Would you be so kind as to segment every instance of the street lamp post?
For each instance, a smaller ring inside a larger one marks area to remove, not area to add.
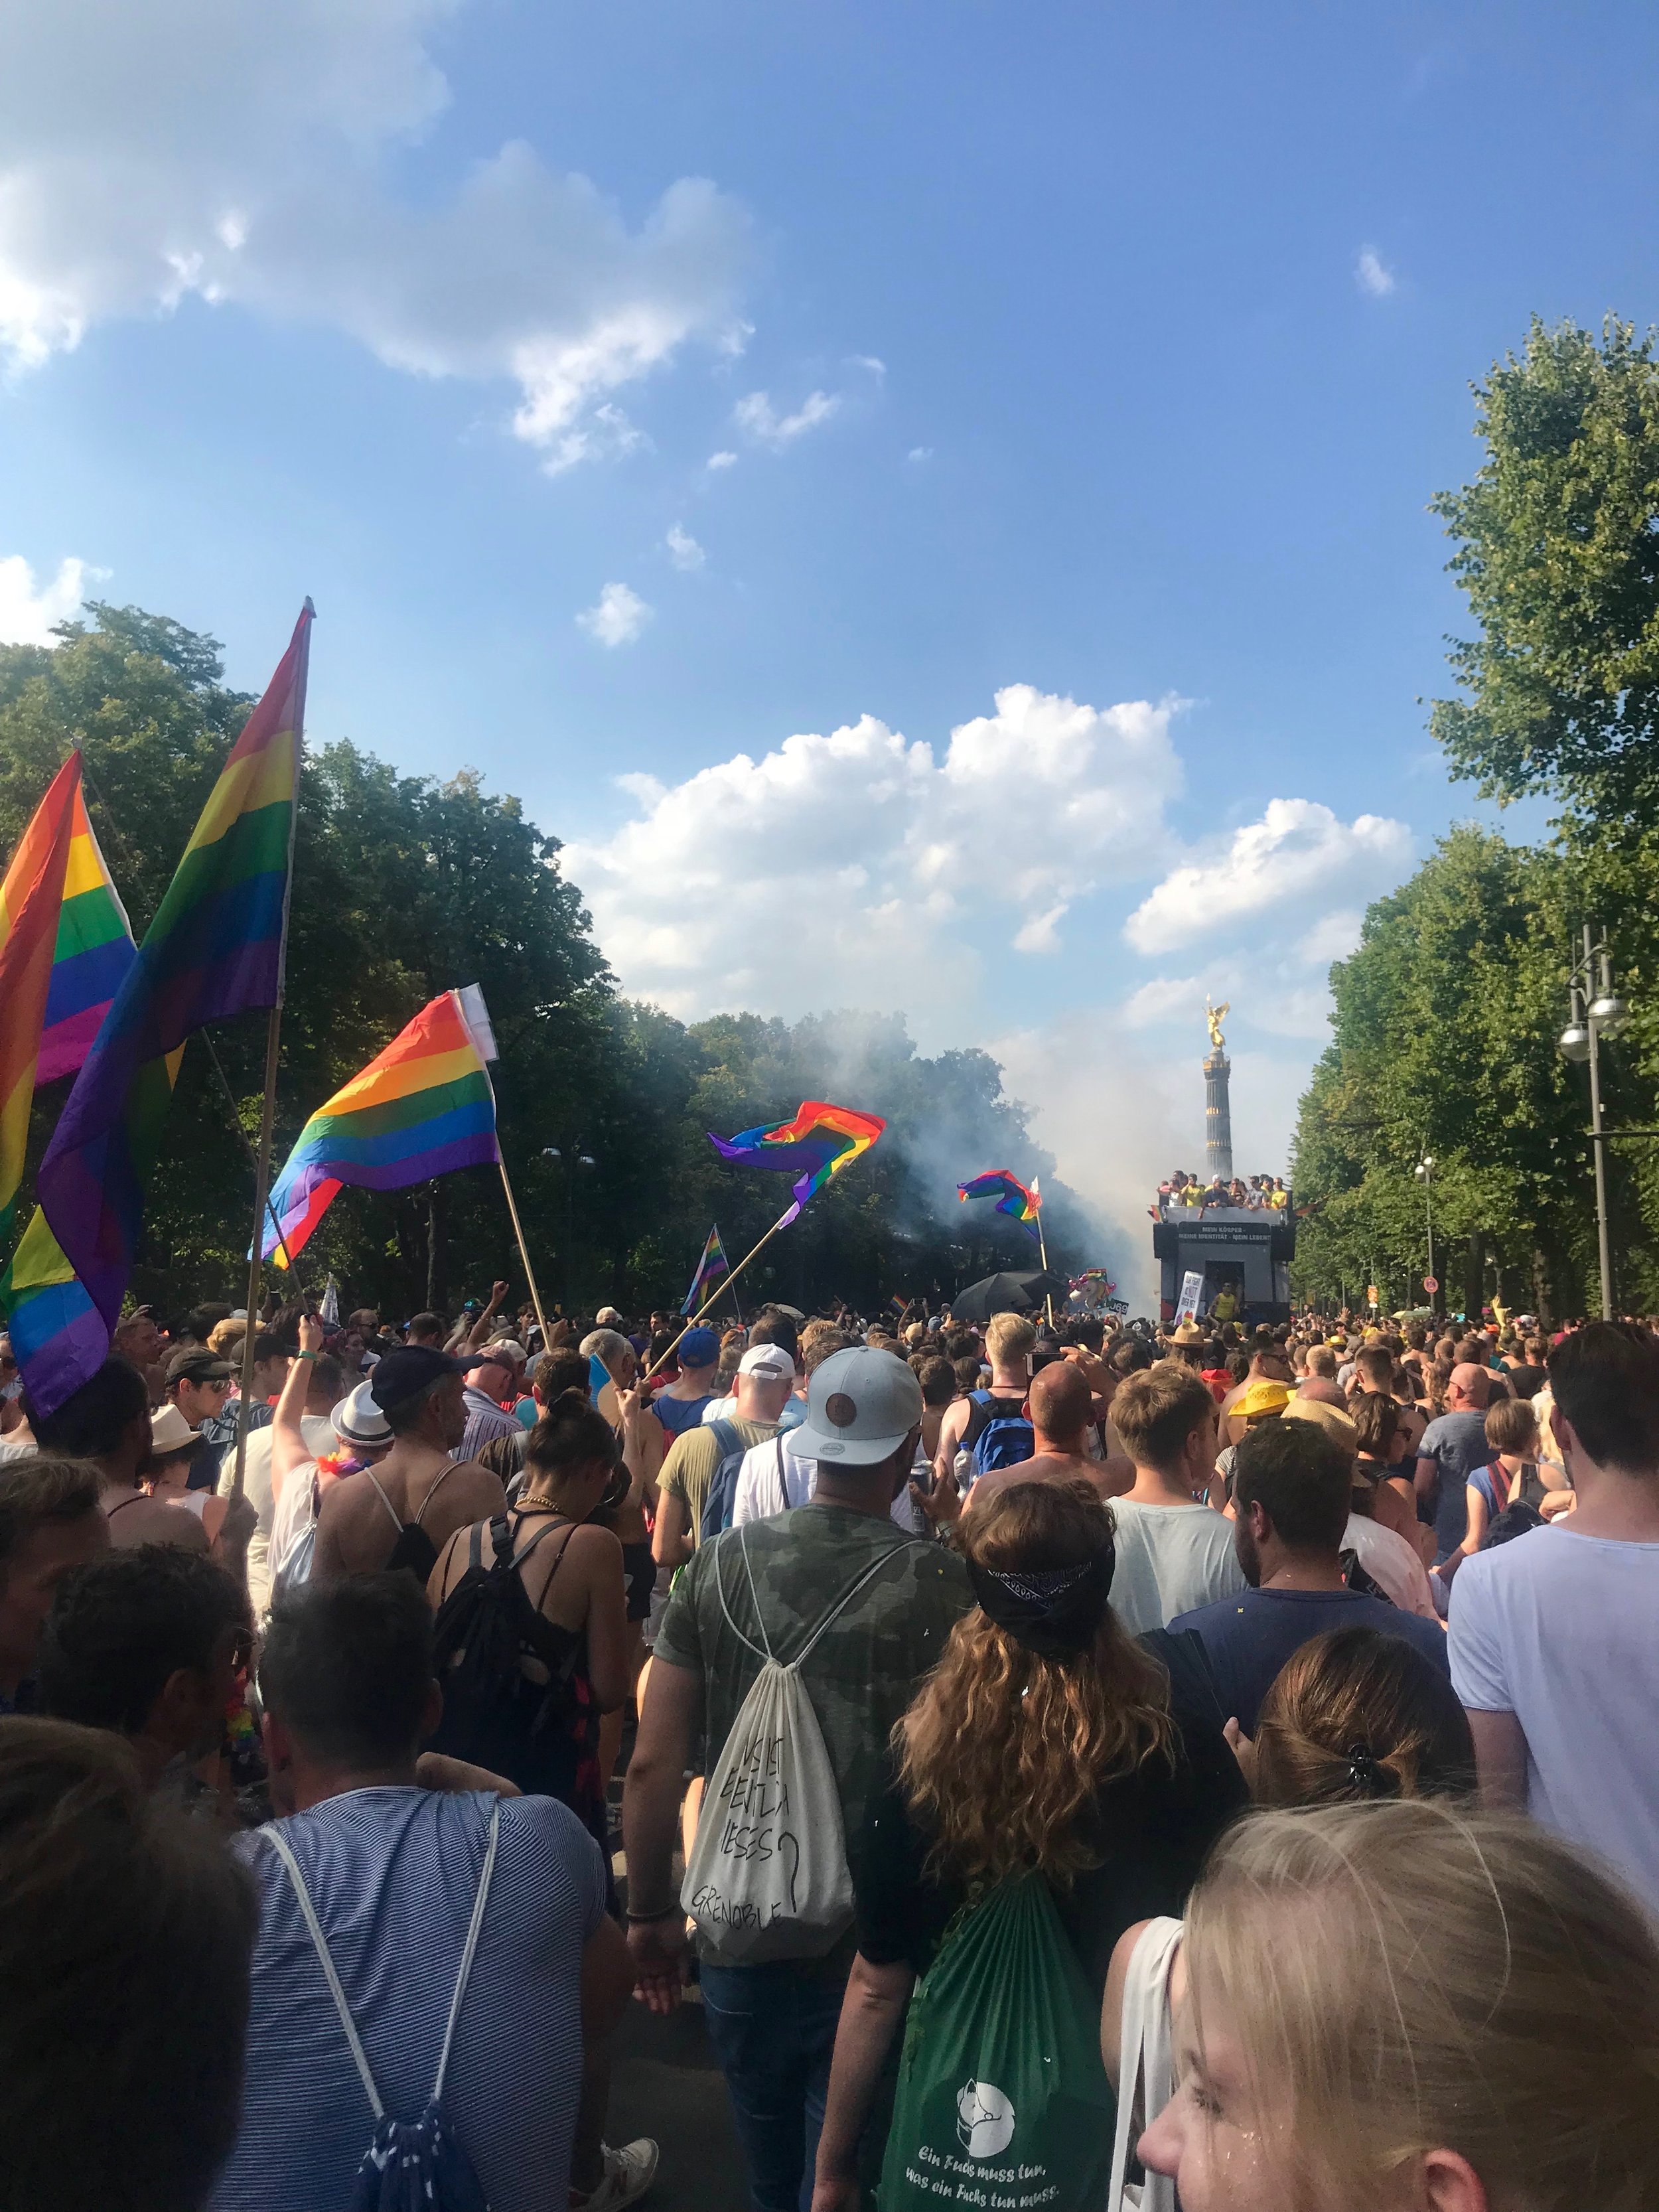
[[[1425,1272],[1427,1283],[1435,1281],[1432,1211],[1432,1177],[1436,1162],[1426,1152],[1420,1158],[1414,1172],[1416,1178],[1423,1183],[1425,1190],[1427,1263]],[[1430,1289],[1431,1312],[1434,1311],[1437,1291]]]
[[[1586,923],[1582,929],[1583,952],[1570,974],[1570,1022],[1557,1041],[1559,1051],[1573,1063],[1588,1063],[1597,1223],[1601,1318],[1611,1321],[1613,1315],[1613,1286],[1606,1177],[1606,1144],[1599,1075],[1600,1039],[1616,1036],[1627,1023],[1628,1008],[1614,988],[1607,940]]]

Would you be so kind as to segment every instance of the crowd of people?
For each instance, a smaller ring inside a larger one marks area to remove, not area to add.
[[[1291,1205],[1291,1193],[1279,1176],[1257,1175],[1246,1179],[1214,1175],[1207,1183],[1187,1171],[1178,1170],[1158,1186],[1155,1205],[1148,1210],[1159,1218],[1173,1207],[1194,1210],[1217,1207],[1248,1211],[1283,1211]]]
[[[93,1381],[40,1416],[0,1348],[0,2206],[154,2212],[424,2204],[437,2212],[611,2212],[669,2186],[654,2141],[610,2142],[611,2046],[628,2006],[700,2005],[758,2212],[906,2212],[948,2201],[1048,2212],[1632,2211],[1659,2201],[1659,1335],[1647,1327],[1119,1326],[1109,1317],[801,1315],[776,1304],[719,1328],[609,1309],[539,1325],[501,1283],[456,1316],[134,1312]]]

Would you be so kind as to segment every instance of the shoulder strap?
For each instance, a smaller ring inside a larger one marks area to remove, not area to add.
[[[729,1423],[723,1419],[717,1419],[706,1425],[715,1437],[718,1452],[717,1465],[741,1448],[741,1439]]]
[[[377,2123],[385,2118],[384,2107],[313,1905],[292,1850],[275,1823],[267,1823],[258,1832],[270,1843],[284,1865],[332,1997],[343,2031]]]
[[[886,1549],[860,1573],[821,1618],[800,1650],[786,1664],[792,1670],[802,1666],[822,1638],[857,1594],[894,1555],[908,1547],[902,1540]],[[720,1559],[717,1550],[714,1571],[726,1621],[740,1642],[770,1662],[776,1663],[768,1639],[746,1543],[747,1523],[738,1531],[738,1545],[763,1647],[758,1647],[738,1628],[730,1613],[720,1571]]]
[[[501,1819],[501,1800],[497,1796],[493,1806],[483,1863],[445,2033],[437,2073],[430,2099],[434,2104],[441,2100],[453,2039],[477,1949],[497,1851]]]
[[[789,1510],[788,1487],[784,1462],[783,1432],[780,1430],[775,1440],[775,1466],[780,1493],[780,1504],[777,1511],[781,1514]]]
[[[394,1526],[400,1534],[404,1525],[396,1509],[371,1468],[366,1466],[363,1470],[386,1509]]]
[[[451,1460],[441,1471],[428,1492],[416,1516],[414,1525],[419,1528],[423,1523],[425,1514],[431,1503],[459,1462]]]

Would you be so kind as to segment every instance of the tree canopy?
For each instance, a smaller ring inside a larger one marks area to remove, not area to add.
[[[1556,1051],[1583,924],[1604,929],[1633,1019],[1601,1057],[1606,1122],[1622,1135],[1608,1146],[1617,1304],[1659,1309],[1659,1151],[1637,1133],[1659,1126],[1659,924],[1651,894],[1659,854],[1659,376],[1654,338],[1611,318],[1601,334],[1534,321],[1522,356],[1498,363],[1475,395],[1483,459],[1472,483],[1433,501],[1455,543],[1449,564],[1479,623],[1479,635],[1449,650],[1462,696],[1434,704],[1431,726],[1454,772],[1503,801],[1544,793],[1564,810],[1547,842],[1527,848],[1468,826],[1453,831],[1401,891],[1371,907],[1356,953],[1333,969],[1334,1038],[1302,1103],[1295,1152],[1295,1188],[1311,1208],[1299,1241],[1297,1280],[1310,1293],[1358,1295],[1376,1274],[1387,1304],[1421,1299],[1429,1196],[1413,1170],[1429,1153],[1440,1274],[1455,1304],[1476,1304],[1501,1283],[1510,1302],[1566,1315],[1595,1310],[1595,1242],[1586,1078]]]
[[[986,1207],[958,1208],[954,1182],[989,1164],[1053,1176],[994,1059],[979,1051],[920,1055],[898,1018],[826,1013],[791,1024],[735,1012],[691,1027],[619,994],[554,837],[465,767],[444,782],[410,775],[344,739],[308,752],[301,784],[276,1133],[278,1164],[307,1116],[438,991],[466,981],[482,985],[496,1033],[498,1121],[544,1297],[586,1310],[604,1297],[635,1307],[679,1303],[713,1219],[734,1261],[787,1203],[785,1181],[720,1162],[704,1135],[787,1118],[805,1097],[832,1097],[887,1117],[884,1142],[816,1198],[798,1225],[768,1248],[738,1295],[777,1294],[805,1306],[836,1293],[871,1307],[889,1293],[945,1290],[994,1267],[1034,1263],[1030,1238]],[[93,604],[53,647],[0,648],[0,854],[9,854],[70,744],[82,747],[89,810],[137,934],[141,937],[252,699],[225,688],[217,641],[138,610]],[[187,1047],[149,1206],[135,1293],[171,1304],[242,1292],[253,1190],[243,1137],[258,1128],[264,1023],[223,1024],[210,1038],[235,1103],[234,1115],[202,1040]],[[299,1273],[313,1288],[331,1267],[351,1297],[404,1313],[520,1271],[498,1181],[477,1170],[388,1197],[343,1190],[301,1257]],[[1052,1263],[1098,1259],[1075,1200],[1054,1184],[1045,1210]],[[30,1158],[37,1161],[63,1098],[61,1086],[36,1098]]]

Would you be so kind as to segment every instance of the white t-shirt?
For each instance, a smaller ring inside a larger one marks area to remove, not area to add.
[[[1451,1586],[1449,1643],[1453,1687],[1468,1710],[1514,1712],[1527,1738],[1528,1810],[1540,1821],[1611,1859],[1653,1910],[1659,1911],[1659,1759],[1655,1759],[1655,1715],[1659,1707],[1659,1546],[1582,1535],[1560,1522],[1465,1559]]]
[[[732,1526],[772,1517],[809,1502],[816,1486],[817,1462],[794,1449],[795,1431],[786,1431],[748,1449],[741,1463],[733,1499]],[[890,1519],[908,1534],[926,1534],[927,1522],[910,1497],[908,1484],[890,1508]],[[922,1477],[931,1474],[931,1465],[918,1450],[915,1471]]]
[[[1351,1515],[1342,1539],[1342,1548],[1355,1552],[1359,1565],[1398,1608],[1429,1620],[1437,1620],[1427,1573],[1419,1553],[1400,1532],[1364,1516]]]
[[[271,1541],[275,1506],[271,1474],[272,1426],[269,1424],[247,1434],[245,1456],[244,1494],[258,1510],[259,1521],[249,1540],[247,1557],[248,1589],[256,1620],[269,1608],[270,1581],[279,1553]],[[338,1443],[328,1418],[302,1413],[301,1428],[308,1448],[316,1457],[336,1449]],[[222,1461],[217,1494],[228,1498],[234,1478],[234,1449]]]
[[[1234,1547],[1234,1524],[1206,1505],[1146,1504],[1121,1498],[1111,1501],[1116,1555],[1109,1603],[1131,1635],[1165,1627],[1174,1617],[1241,1591],[1248,1586]]]

